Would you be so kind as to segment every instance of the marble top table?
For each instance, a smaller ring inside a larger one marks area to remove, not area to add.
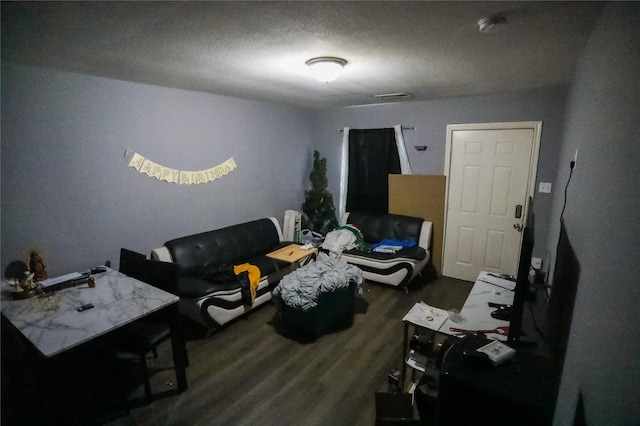
[[[88,283],[56,291],[49,296],[43,296],[22,300],[12,300],[8,293],[2,293],[1,312],[44,356],[51,357],[111,331],[117,328],[178,302],[179,297],[125,275],[107,267],[106,272],[93,275],[96,283],[95,288],[89,288]],[[94,308],[79,312],[76,308],[89,303],[94,304]]]
[[[492,330],[500,326],[509,326],[509,321],[500,320],[492,318],[490,314],[498,308],[488,306],[488,302],[511,305],[513,303],[515,283],[510,281],[495,277],[483,271],[479,275],[466,300],[463,307],[460,312],[461,321],[453,322],[450,316],[440,327],[439,332],[462,337],[464,336],[450,332],[450,327],[471,330]],[[487,333],[486,336],[491,339],[506,341],[508,337],[495,333]]]

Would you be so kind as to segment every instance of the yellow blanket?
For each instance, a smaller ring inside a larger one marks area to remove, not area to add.
[[[248,273],[250,283],[251,303],[252,305],[256,296],[256,292],[260,282],[261,273],[258,267],[254,265],[247,263],[242,264],[234,266],[234,273],[237,275],[243,272],[247,271]]]

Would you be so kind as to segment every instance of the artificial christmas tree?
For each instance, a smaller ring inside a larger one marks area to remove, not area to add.
[[[305,201],[301,208],[302,212],[302,227],[306,228],[324,235],[334,229],[337,225],[336,213],[332,195],[327,189],[326,164],[326,158],[320,158],[319,151],[314,151],[313,167],[309,177],[311,184],[311,189],[305,191]]]

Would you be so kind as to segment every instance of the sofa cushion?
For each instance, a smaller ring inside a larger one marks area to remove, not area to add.
[[[421,230],[423,219],[419,218],[401,215],[367,212],[350,212],[346,222],[355,226],[362,232],[365,242],[369,244],[375,244],[385,239],[406,240],[418,240]]]
[[[234,265],[248,262],[251,259],[262,256],[278,247],[280,243],[278,231],[270,219],[265,218],[211,231],[179,238],[166,242],[165,245],[169,251],[174,262],[180,265],[179,276],[201,276],[204,270],[210,265],[216,265],[225,264]]]
[[[195,299],[212,293],[228,291],[237,291],[240,287],[239,281],[236,279],[230,281],[220,282],[212,282],[200,277],[190,276],[180,276],[177,280],[177,295],[182,298],[191,299]]]
[[[416,245],[416,247],[404,248],[394,253],[382,253],[371,251],[367,251],[356,249],[347,250],[342,253],[344,255],[356,256],[383,261],[397,260],[402,258],[420,261],[426,258],[427,254],[425,249]]]
[[[199,277],[186,275],[178,276],[177,283],[178,295],[183,298],[192,299],[196,299],[213,293],[230,291],[239,289],[240,285],[238,279],[233,279],[221,282],[206,279],[206,268]],[[262,278],[277,271],[273,260],[263,255],[248,259],[241,263],[248,263],[259,268]],[[288,242],[283,242],[276,245],[275,250],[279,248],[291,244]]]

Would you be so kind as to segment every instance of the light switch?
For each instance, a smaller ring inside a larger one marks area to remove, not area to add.
[[[552,183],[540,182],[539,187],[539,192],[542,193],[551,193]]]

